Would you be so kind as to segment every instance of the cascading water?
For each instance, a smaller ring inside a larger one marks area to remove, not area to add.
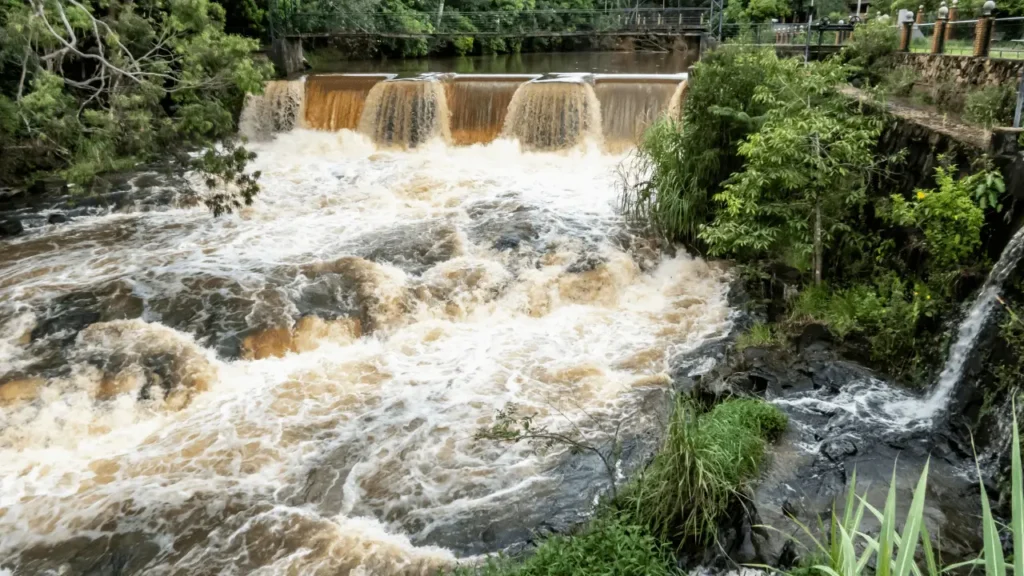
[[[287,131],[301,124],[305,88],[303,79],[294,81],[272,81],[267,83],[261,95],[248,95],[245,106],[239,119],[239,130],[242,135],[253,141],[266,140],[276,133]]]
[[[929,417],[945,409],[951,394],[963,375],[964,366],[973,351],[978,337],[990,317],[999,296],[1003,284],[1016,267],[1024,251],[1024,228],[1020,228],[1014,235],[1004,249],[999,260],[990,271],[988,276],[979,293],[958,329],[956,339],[949,349],[946,363],[930,396],[926,399],[921,407],[922,417]]]
[[[389,79],[389,75],[314,75],[307,78],[305,87],[304,126],[313,129],[335,131],[346,129],[354,130],[358,128],[366,100],[372,88],[379,82]]]
[[[453,144],[468,145],[493,141],[501,132],[509,104],[520,85],[537,76],[476,75],[472,76],[458,75],[445,83],[449,109],[451,113],[451,132]]]
[[[414,147],[436,138],[446,142],[450,141],[449,111],[444,87],[438,78],[428,78],[389,80],[378,83],[369,91],[359,125],[359,131],[369,136],[379,145],[407,148]]]
[[[667,113],[671,118],[680,119],[682,115],[683,108],[685,104],[688,86],[688,81],[684,80],[678,84],[676,89],[669,101]]]
[[[645,129],[659,116],[671,108],[673,97],[681,90],[680,78],[671,76],[635,76],[620,75],[607,77],[597,77],[594,90],[600,105],[603,137],[607,147],[617,150],[623,150],[636,144]]]
[[[534,532],[556,508],[586,511],[603,485],[600,470],[587,477],[568,451],[477,440],[473,434],[511,401],[553,430],[580,429],[595,442],[607,436],[603,423],[623,421],[623,437],[654,429],[651,397],[668,389],[667,359],[729,329],[725,272],[689,255],[661,256],[630,235],[616,210],[615,170],[622,157],[583,147],[558,153],[521,153],[517,143],[500,139],[486,146],[448,148],[436,139],[413,150],[379,149],[363,134],[295,129],[253,146],[264,189],[254,205],[235,215],[215,219],[198,207],[84,216],[64,226],[41,228],[4,244],[0,254],[0,529],[0,568],[22,573],[225,574],[424,574],[451,565],[458,555],[494,550]],[[399,109],[407,96],[433,94],[440,84],[385,82],[393,96],[371,97],[366,108]],[[557,85],[556,92],[575,91],[577,123],[592,122],[592,92]],[[382,111],[371,125],[387,125]]]
[[[569,148],[580,144],[585,141],[601,141],[601,109],[593,87],[585,78],[577,76],[535,80],[521,85],[510,102],[504,124],[502,135],[509,138],[516,138],[526,149],[545,150]]]

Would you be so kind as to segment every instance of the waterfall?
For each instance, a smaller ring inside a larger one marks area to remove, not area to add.
[[[502,133],[506,137],[517,138],[525,149],[547,150],[573,147],[588,139],[600,140],[601,110],[593,86],[579,79],[537,80],[522,84],[515,93],[509,106]]]
[[[453,77],[446,85],[448,105],[451,115],[450,129],[453,143],[459,145],[467,145],[490,142],[500,135],[509,105],[516,91],[522,83],[537,77],[532,75],[523,76],[511,75],[468,75]]]
[[[688,84],[687,79],[679,83],[669,102],[667,113],[670,117],[680,120],[682,116],[683,107],[686,99],[688,88]]]
[[[519,140],[526,149],[543,150],[571,148],[585,141],[603,142],[609,151],[620,152],[636,143],[645,129],[661,113],[679,116],[686,89],[686,74],[578,74],[543,77],[533,74],[430,74],[396,80],[393,74],[326,74],[309,76],[298,81],[269,81],[262,95],[248,95],[239,123],[241,134],[254,141],[269,140],[274,134],[300,127],[326,131],[359,130],[381,146],[409,148],[435,138],[457,145],[489,143],[500,137]]]
[[[594,89],[601,108],[602,131],[606,147],[615,150],[625,149],[635,144],[642,135],[644,130],[661,114],[670,109],[673,97],[680,91],[682,84],[677,77],[665,76],[611,76],[600,77],[596,80]]]
[[[962,377],[962,372],[979,335],[994,308],[1002,286],[1007,277],[1011,274],[1024,251],[1024,228],[1020,228],[1014,235],[1004,249],[999,260],[993,267],[973,304],[959,327],[955,342],[951,345],[946,362],[933,392],[923,403],[922,416],[930,416],[946,408],[951,393]]]
[[[294,81],[271,81],[266,84],[263,94],[258,95],[248,94],[239,121],[239,132],[247,138],[254,141],[267,140],[275,133],[288,131],[300,124],[304,97],[304,80]]]
[[[378,145],[410,148],[435,138],[450,141],[449,114],[444,87],[435,77],[418,79],[389,80],[377,83],[369,91],[359,125],[359,131],[371,137]]]
[[[307,79],[305,89],[305,106],[304,125],[309,128],[333,131],[345,129],[355,130],[358,126],[368,95],[375,84],[392,77],[388,75],[314,75]]]

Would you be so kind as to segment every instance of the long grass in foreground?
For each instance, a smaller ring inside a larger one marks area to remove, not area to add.
[[[1014,405],[1012,454],[1011,459],[1011,519],[1008,527],[1013,545],[1012,566],[1007,565],[1000,536],[1000,526],[993,515],[989,498],[978,468],[982,510],[983,548],[977,559],[942,567],[938,564],[924,519],[929,464],[925,465],[912,496],[912,501],[903,525],[903,533],[897,533],[896,496],[896,480],[894,472],[883,509],[879,510],[867,502],[866,495],[856,494],[856,472],[852,475],[842,512],[833,507],[827,542],[819,541],[806,526],[800,525],[816,549],[812,551],[816,558],[826,558],[828,563],[815,564],[812,569],[828,576],[858,576],[869,573],[878,576],[936,576],[952,570],[969,566],[983,566],[985,576],[1007,576],[1009,567],[1011,576],[1024,576],[1024,496],[1019,429]],[[875,536],[862,531],[861,524],[866,512],[878,519],[881,527]],[[923,567],[916,560],[919,545]],[[858,543],[864,551],[857,555]]]

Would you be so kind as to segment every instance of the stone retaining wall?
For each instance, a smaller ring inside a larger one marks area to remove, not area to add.
[[[905,65],[913,67],[920,74],[920,82],[926,84],[935,84],[950,82],[966,87],[981,87],[1005,84],[1016,86],[1024,69],[1024,60],[1016,60],[940,54],[904,53],[895,53],[894,58],[897,65]]]

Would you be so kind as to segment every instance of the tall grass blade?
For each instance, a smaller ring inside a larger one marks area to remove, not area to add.
[[[939,571],[932,545],[930,535],[925,525],[922,525],[921,530],[921,539],[924,556],[928,573],[927,571],[928,576],[939,576]]]
[[[901,544],[893,571],[893,576],[907,576],[915,567],[914,558],[920,530],[923,523],[924,507],[927,489],[927,478],[930,462],[929,460],[925,465],[914,492],[912,502],[904,524],[904,530],[901,536]]]
[[[1013,413],[1013,436],[1011,474],[1011,487],[1012,507],[1011,528],[1013,543],[1013,554],[1014,576],[1024,576],[1024,480],[1022,480],[1022,468],[1019,429],[1017,424],[1015,399],[1010,406]]]
[[[841,553],[841,563],[842,573],[847,576],[857,576],[855,568],[856,564],[856,557],[852,540],[850,535],[841,524],[839,527],[841,543],[840,551]]]
[[[990,502],[982,478],[980,466],[976,460],[983,513],[983,556],[986,576],[1005,576],[1005,563],[998,529],[991,511]]]
[[[895,538],[896,471],[896,470],[895,464],[887,497],[880,520],[881,524],[879,538],[878,557],[876,565],[876,576],[891,576],[892,570],[892,563],[893,545]]]
[[[852,533],[858,525],[856,524],[852,524],[854,512],[854,502],[856,499],[856,483],[857,473],[855,468],[851,476],[850,485],[847,493],[844,513],[842,517],[844,527],[848,533]]]

